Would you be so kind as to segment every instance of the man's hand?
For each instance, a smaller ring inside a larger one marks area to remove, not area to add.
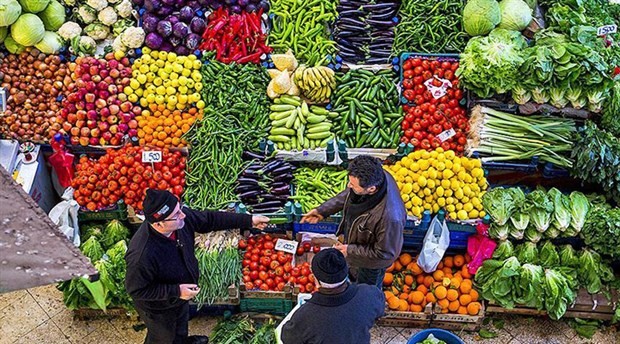
[[[180,299],[186,300],[190,300],[196,296],[200,291],[200,288],[195,284],[181,284],[179,285],[180,291]]]
[[[348,245],[339,243],[335,244],[334,247],[332,247],[338,250],[343,254],[345,258],[347,257],[347,253]]]
[[[253,228],[258,228],[256,229],[264,230],[267,226],[270,220],[268,217],[260,215],[255,215],[253,216],[252,217],[252,224]]]
[[[324,219],[324,217],[319,213],[317,209],[313,209],[304,216],[302,218],[300,222],[301,224],[306,223],[315,224]]]

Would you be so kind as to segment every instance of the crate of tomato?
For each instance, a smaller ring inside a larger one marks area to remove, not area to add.
[[[464,104],[466,100],[463,91],[458,87],[459,81],[455,74],[459,64],[458,55],[446,54],[433,55],[425,54],[406,53],[401,56],[401,81],[403,110],[405,116],[401,124],[402,133],[401,142],[406,144],[410,143],[417,149],[432,150],[440,146],[445,150],[452,150],[458,153],[462,153],[467,142],[466,137],[469,125]]]

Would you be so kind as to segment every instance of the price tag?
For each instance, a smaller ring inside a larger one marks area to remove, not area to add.
[[[598,37],[599,36],[604,36],[610,34],[616,33],[617,31],[617,25],[604,25],[606,26],[599,27],[597,30]]]
[[[157,163],[162,161],[162,152],[160,151],[143,151],[142,154],[142,162],[145,163]]]
[[[297,241],[294,241],[282,239],[278,239],[275,246],[275,250],[290,253],[294,255],[295,254],[297,249],[298,243]]]
[[[455,130],[451,128],[442,132],[438,135],[437,136],[441,142],[444,142],[457,134],[456,133]]]
[[[6,104],[7,104],[6,100],[7,96],[6,98],[7,91],[6,93],[6,88],[0,88],[0,113],[2,113],[6,111]]]
[[[446,95],[447,94],[447,90],[452,87],[452,83],[448,80],[440,78],[436,76],[432,76],[434,77],[425,81],[424,85],[426,86],[427,90],[431,92],[432,96],[436,99],[438,99]],[[433,85],[433,81],[434,81],[437,80],[441,82],[441,86],[437,86]]]

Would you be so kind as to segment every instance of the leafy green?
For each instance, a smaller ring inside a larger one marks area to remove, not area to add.
[[[526,196],[521,188],[513,188],[512,191],[514,203],[516,208],[512,215],[510,219],[513,225],[513,229],[510,234],[514,239],[519,240],[523,239],[525,230],[526,230],[530,221],[530,217],[529,213],[531,209],[531,204],[528,202],[526,202]]]
[[[560,258],[555,246],[550,241],[546,241],[543,245],[540,250],[540,265],[545,268],[553,268],[559,266]]]
[[[572,304],[577,294],[572,290],[570,286],[572,282],[565,275],[558,271],[553,269],[546,269],[544,276],[544,285],[545,295],[544,306],[550,318],[556,320],[560,319],[565,313],[569,304]]]
[[[542,267],[534,264],[523,264],[520,272],[518,284],[516,286],[517,291],[516,294],[517,296],[515,300],[516,303],[539,309],[539,310],[543,308],[543,289],[544,271]]]
[[[544,190],[539,189],[534,191],[527,195],[527,200],[531,202],[532,208],[530,214],[531,223],[532,223],[538,232],[544,233],[549,227],[551,219],[552,214],[554,209],[553,204],[549,199],[546,194]]]
[[[601,121],[601,127],[608,132],[616,137],[620,137],[620,82],[615,82],[610,94],[609,101],[605,105],[603,109]]]
[[[106,248],[110,248],[118,242],[127,239],[129,236],[129,231],[120,221],[116,220],[111,220],[107,225],[104,230],[102,241],[102,245]]]
[[[587,249],[582,251],[579,257],[579,264],[578,271],[579,281],[581,285],[585,286],[589,293],[593,294],[597,293],[601,290],[602,286],[602,281],[599,275],[599,266],[601,263],[601,257],[595,252]]]
[[[498,225],[502,226],[506,224],[515,210],[515,201],[511,189],[501,188],[494,188],[486,192],[482,197],[482,203],[485,210]]]
[[[493,259],[496,259],[501,260],[506,259],[514,255],[514,248],[512,242],[505,240],[506,241],[501,241],[493,253]]]
[[[552,225],[560,231],[564,232],[569,226],[571,222],[570,202],[570,198],[568,196],[564,195],[556,188],[549,189],[548,195],[553,202],[554,206],[554,216],[552,220]]]
[[[535,264],[539,264],[540,260],[538,248],[536,244],[532,242],[525,242],[525,243],[518,245],[515,250],[515,255],[520,262],[524,263]]]
[[[480,329],[479,332],[479,336],[484,339],[492,339],[498,337],[498,333],[483,329]]]
[[[584,338],[591,339],[599,328],[600,326],[600,321],[596,320],[584,320],[577,318],[569,322],[570,327],[572,327],[580,337]]]
[[[491,223],[491,224],[488,231],[489,237],[493,238],[494,239],[501,240],[503,241],[508,239],[509,234],[510,230],[510,226],[507,224],[503,225],[499,225],[495,223]]]
[[[540,232],[532,225],[530,225],[526,230],[524,236],[525,239],[533,243],[537,243],[542,239],[543,235],[544,234]]]
[[[80,249],[85,256],[89,258],[91,262],[95,262],[102,258],[104,253],[103,249],[100,244],[94,236],[92,236],[81,244]]]
[[[486,261],[476,274],[475,281],[481,288],[481,294],[485,299],[494,301],[506,308],[513,308],[515,303],[514,298],[514,286],[518,281],[520,269],[520,264],[516,257],[510,257],[502,262],[502,266],[489,272],[485,271],[487,266],[493,269],[495,265],[486,265]],[[478,277],[478,274],[483,272],[489,276]],[[483,282],[486,277],[488,280]]]
[[[532,20],[532,10],[527,3],[522,0],[502,0],[499,4],[501,15],[501,20],[498,27],[501,28],[510,30],[521,31],[527,27]]]
[[[560,262],[561,265],[567,267],[575,268],[579,267],[579,258],[574,248],[570,245],[565,245],[561,247],[559,252]]]
[[[574,191],[569,195],[570,203],[571,219],[571,223],[568,231],[573,236],[577,235],[582,229],[585,223],[588,213],[590,209],[590,202],[584,194],[580,192]]]
[[[501,20],[500,6],[496,0],[469,0],[463,10],[463,25],[466,32],[472,36],[477,36],[489,34],[500,22]]]

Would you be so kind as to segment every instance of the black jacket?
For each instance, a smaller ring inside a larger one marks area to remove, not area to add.
[[[125,258],[127,265],[125,285],[137,308],[149,312],[161,311],[182,305],[187,301],[179,299],[180,293],[179,284],[197,284],[199,275],[198,263],[194,253],[194,234],[226,229],[243,228],[250,228],[252,224],[252,219],[251,215],[208,211],[202,212],[184,208],[185,218],[185,226],[176,232],[177,240],[173,241],[153,229],[147,222],[143,223],[131,240]]]
[[[376,319],[384,315],[385,301],[383,292],[375,286],[360,284],[352,284],[342,293],[333,295],[323,294],[318,292],[294,313],[291,318],[282,328],[281,339],[284,344],[357,344],[370,343],[370,330],[374,325]]]

